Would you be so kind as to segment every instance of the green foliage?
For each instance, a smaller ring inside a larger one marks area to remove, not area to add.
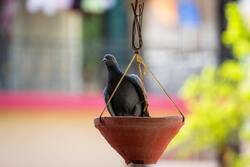
[[[230,3],[227,5],[226,16],[228,20],[228,25],[227,29],[223,35],[222,39],[224,43],[232,47],[235,54],[235,55],[240,56],[245,56],[245,55],[250,53],[250,34],[249,30],[246,25],[246,24],[242,18],[236,2],[234,3]]]
[[[250,155],[246,155],[248,156],[243,156],[237,159],[234,163],[234,167],[248,167],[249,165],[250,159]]]
[[[222,65],[217,68],[209,67],[204,69],[202,73],[198,76],[193,76],[187,81],[182,89],[182,94],[188,103],[190,113],[187,119],[186,124],[182,130],[176,141],[177,144],[183,143],[182,152],[184,155],[200,151],[211,147],[218,150],[231,141],[231,137],[236,134],[240,134],[240,137],[244,137],[245,139],[250,138],[250,132],[246,133],[245,122],[250,114],[250,84],[249,69],[246,62],[247,55],[250,55],[250,34],[244,26],[239,13],[236,3],[230,3],[227,7],[227,15],[229,23],[227,31],[223,34],[223,41],[227,44],[232,46],[235,54],[235,60],[231,60],[225,61]],[[246,160],[242,161],[240,157],[238,158],[234,158],[235,162],[233,166],[237,167],[244,164]]]
[[[243,104],[243,100],[241,96],[240,89],[242,80],[244,79],[243,74],[244,73],[240,67],[239,63],[235,61],[227,61],[219,68],[217,70],[213,68],[206,68],[200,76],[194,76],[188,80],[183,88],[183,96],[188,102],[190,108],[189,109],[191,113],[188,118],[185,126],[182,132],[183,136],[183,139],[188,140],[189,144],[187,145],[187,149],[191,149],[193,153],[193,147],[198,151],[213,146],[218,147],[222,145],[226,142],[233,132],[238,130],[241,125],[243,118],[242,110]]]

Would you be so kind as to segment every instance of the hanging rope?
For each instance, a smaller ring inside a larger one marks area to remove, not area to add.
[[[143,66],[144,72],[143,70],[143,75],[144,75],[148,74],[146,73],[149,72],[153,79],[158,85],[159,87],[165,94],[173,104],[174,106],[180,114],[182,117],[182,121],[185,122],[185,118],[184,114],[183,114],[178,106],[167,92],[163,85],[160,82],[157,78],[156,76],[149,68],[145,63],[143,59],[139,54],[135,54],[136,56],[136,61],[139,61]],[[143,89],[145,89],[144,84],[143,85]]]
[[[137,0],[135,0],[135,3],[131,3],[132,8],[134,16],[132,28],[132,48],[133,48],[135,52],[139,52],[139,51],[142,47],[143,43],[142,34],[142,24],[144,8],[144,3],[141,3]],[[136,43],[136,36],[138,40]]]
[[[140,1],[136,0],[134,1],[136,2],[131,4],[134,16],[134,18],[132,28],[132,47],[134,51],[134,54],[127,67],[123,75],[119,81],[111,95],[108,100],[104,108],[101,113],[99,118],[101,123],[102,122],[101,118],[103,114],[107,108],[122,82],[126,75],[127,75],[130,68],[135,59],[136,60],[139,76],[142,82],[141,82],[143,90],[143,93],[146,100],[145,102],[146,104],[144,110],[145,111],[147,110],[148,106],[146,89],[145,88],[144,81],[145,75],[149,72],[160,88],[174,105],[174,106],[180,114],[182,118],[183,123],[185,121],[185,117],[177,105],[171,97],[157,78],[153,73],[148,67],[140,54],[140,49],[141,49],[143,45],[142,32],[142,24],[144,8],[144,3],[140,3],[138,2]],[[138,41],[135,40],[137,39]]]
[[[177,105],[164,88],[163,86],[157,78],[148,67],[145,63],[141,55],[140,54],[140,49],[141,49],[143,45],[142,32],[143,16],[144,8],[144,4],[143,2],[139,2],[139,0],[135,0],[135,1],[136,2],[131,4],[134,16],[134,18],[132,28],[132,47],[134,50],[134,55],[136,58],[137,65],[139,76],[142,82],[143,91],[146,100],[147,99],[147,98],[147,95],[144,83],[144,80],[145,76],[147,73],[149,71],[152,77],[156,82],[159,86],[160,88],[170,100],[181,115],[183,119],[183,123],[185,120],[185,118],[183,114]],[[146,101],[146,105],[144,109],[145,112],[146,108],[147,110],[148,104],[147,100]],[[136,43],[136,39],[137,37],[138,41]]]
[[[146,74],[147,73],[143,71],[146,71],[144,62],[143,61],[141,58],[140,53],[140,49],[141,49],[143,45],[142,32],[142,24],[144,8],[144,3],[140,2],[138,1],[140,0],[135,0],[135,3],[131,3],[131,5],[133,12],[134,16],[132,28],[132,47],[136,56],[136,59],[138,71],[143,84],[144,84],[144,77]],[[138,41],[135,40],[137,39]]]
[[[174,105],[174,106],[180,114],[182,117],[182,121],[185,122],[185,118],[184,114],[183,114],[178,106],[167,92],[163,86],[157,78],[150,69],[149,71],[152,77],[157,83],[160,88],[165,94]]]
[[[141,49],[143,45],[142,32],[142,25],[144,9],[144,4],[143,2],[139,2],[139,0],[135,0],[135,3],[131,3],[131,5],[133,12],[134,16],[132,28],[132,47],[134,51],[134,55],[136,58],[137,67],[139,75],[140,78],[142,82],[141,85],[143,89],[143,93],[145,98],[145,102],[146,104],[144,108],[144,111],[146,111],[148,107],[147,94],[144,83],[144,79],[146,74],[146,66],[143,61],[142,57],[140,55],[140,49]],[[137,42],[136,40],[137,38]]]

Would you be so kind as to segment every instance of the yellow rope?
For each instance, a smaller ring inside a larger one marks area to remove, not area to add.
[[[144,77],[147,73],[148,72],[150,73],[153,78],[157,83],[159,87],[165,94],[170,100],[174,105],[175,107],[178,111],[182,117],[183,119],[183,123],[185,120],[185,118],[183,114],[180,109],[171,97],[167,92],[163,86],[157,78],[145,63],[143,59],[140,55],[139,53],[137,54],[136,55],[136,59],[138,67],[139,72],[141,79],[143,82],[142,81],[143,90],[145,90],[144,83]],[[143,70],[142,71],[141,66],[143,66]],[[146,92],[144,92],[145,96],[146,98]]]
[[[145,76],[147,73],[147,66],[144,62],[142,57],[140,56],[139,52],[134,53],[136,54],[136,58],[137,66],[139,74],[141,80],[141,84],[143,92],[144,98],[145,98],[145,102],[146,104],[144,108],[144,112],[146,112],[148,108],[147,93],[145,88],[144,81]],[[142,68],[143,66],[143,70]]]
[[[136,59],[138,70],[140,77],[140,78],[144,84],[144,78],[147,72],[147,67],[143,60],[143,59],[138,52],[137,54],[136,52]],[[143,70],[142,68],[143,66]]]
[[[163,86],[157,78],[150,69],[149,71],[154,80],[156,81],[160,88],[170,100],[174,105],[175,107],[182,117],[183,120],[181,121],[185,122],[185,117],[183,113],[182,113],[180,109],[171,97],[164,88]]]

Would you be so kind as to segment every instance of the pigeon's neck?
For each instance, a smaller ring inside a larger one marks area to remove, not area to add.
[[[108,75],[109,81],[114,81],[119,80],[122,76],[123,74],[118,67],[114,66],[110,67],[108,67],[108,71],[109,71]]]

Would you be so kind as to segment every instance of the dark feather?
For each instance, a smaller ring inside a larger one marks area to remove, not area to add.
[[[128,76],[128,77],[133,84],[136,88],[138,94],[141,100],[141,102],[140,102],[142,105],[143,111],[142,116],[149,116],[149,114],[147,110],[144,111],[145,105],[147,108],[146,104],[147,106],[146,98],[144,94],[144,92],[146,92],[145,88],[143,87],[141,79],[136,75],[135,74],[131,74],[129,75]]]
[[[107,108],[111,115],[111,116],[115,116],[115,114],[111,105],[111,103],[107,104],[109,99],[110,97],[110,96],[108,92],[106,87],[104,90],[104,96],[105,102],[107,105]]]

